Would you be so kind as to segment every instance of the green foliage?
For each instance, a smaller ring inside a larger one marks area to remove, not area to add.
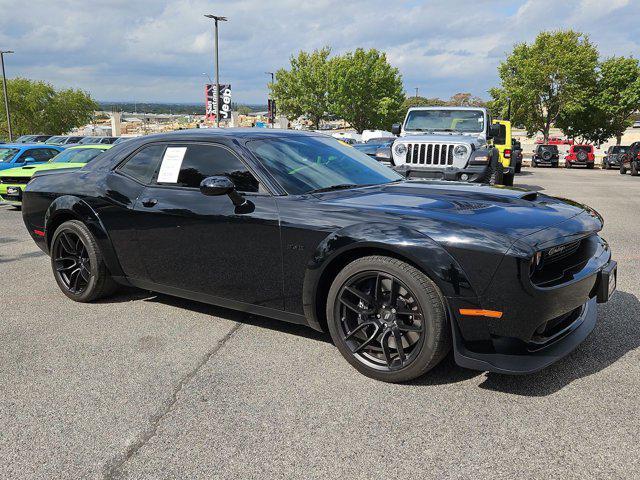
[[[56,91],[50,84],[40,81],[34,81],[22,78],[7,80],[7,85],[13,133],[15,137],[26,134],[49,134],[56,135],[65,133],[76,127],[82,126],[90,121],[94,111],[98,109],[98,105],[84,91],[71,89]],[[7,137],[8,131],[3,96],[0,100],[0,135]]]
[[[330,49],[326,47],[311,53],[302,52],[291,58],[290,70],[283,69],[276,71],[275,82],[269,86],[277,102],[279,112],[291,118],[305,116],[310,119],[314,127],[318,127],[321,120],[336,116],[344,119],[360,132],[365,129],[387,128],[398,119],[404,97],[401,77],[397,69],[389,65],[384,54],[374,49],[366,51],[362,49],[329,59]]]
[[[601,63],[597,88],[597,94],[595,98],[596,108],[602,112],[606,121],[605,125],[612,136],[616,136],[619,145],[620,139],[626,128],[630,126],[632,122],[630,118],[632,113],[640,108],[640,65],[636,58],[612,57]]]
[[[557,121],[563,111],[574,110],[585,104],[594,91],[596,80],[596,69],[598,62],[598,50],[590,43],[589,38],[579,33],[570,31],[541,32],[532,45],[522,43],[515,45],[514,50],[499,67],[499,75],[503,86],[491,92],[493,100],[492,109],[504,111],[506,99],[510,98],[512,102],[511,120],[515,123],[524,125],[530,136],[541,130],[546,141],[551,125]]]
[[[446,103],[447,105],[452,106],[478,107],[486,107],[486,102],[482,99],[480,97],[474,96],[470,93],[455,93]]]
[[[328,117],[329,109],[328,91],[329,77],[329,61],[330,49],[326,47],[309,53],[301,51],[297,57],[291,56],[291,70],[281,69],[276,72],[274,83],[269,85],[273,96],[276,100],[279,112],[289,117],[294,118],[306,115],[317,129],[320,121]]]
[[[359,48],[352,52],[331,59],[330,64],[329,87],[329,103],[331,113],[345,120],[360,133],[366,129],[390,128],[391,124],[396,121],[404,99],[402,79],[397,68],[392,67],[387,61],[385,54],[375,49],[366,50]]]
[[[252,112],[251,108],[245,105],[240,105],[239,107],[238,105],[237,112],[241,115],[247,115],[251,113],[253,113]]]
[[[447,105],[447,102],[441,99],[437,98],[430,98],[418,96],[411,96],[413,97],[408,97],[403,101],[397,120],[399,122],[403,121],[406,115],[409,108],[427,106],[443,106]]]

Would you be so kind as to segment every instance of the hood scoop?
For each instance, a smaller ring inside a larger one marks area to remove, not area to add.
[[[525,192],[520,198],[524,200],[533,201],[537,199],[538,197],[538,192],[534,191],[530,191],[532,192]]]

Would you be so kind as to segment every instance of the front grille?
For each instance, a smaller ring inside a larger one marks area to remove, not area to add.
[[[454,144],[448,144],[416,143],[409,143],[407,146],[407,152],[406,163],[414,165],[425,165],[444,166],[453,164],[453,154]]]
[[[30,179],[30,177],[10,177],[6,176],[8,177],[0,177],[0,183],[7,184],[24,184],[26,185]]]
[[[544,263],[547,264],[559,261],[572,255],[580,248],[581,240],[548,249],[544,254]]]

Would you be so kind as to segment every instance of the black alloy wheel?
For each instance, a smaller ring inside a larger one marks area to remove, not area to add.
[[[52,256],[57,275],[64,286],[69,292],[75,295],[80,295],[85,291],[91,279],[91,262],[88,253],[87,248],[80,237],[74,232],[70,230],[61,231],[58,236],[53,249]]]
[[[359,361],[373,368],[392,371],[399,369],[413,361],[420,346],[424,339],[424,315],[413,294],[399,279],[381,272],[364,272],[353,277],[344,285],[339,294],[339,313],[341,320],[341,330],[342,338]]]
[[[329,291],[327,310],[329,329],[335,344],[346,359],[357,369],[366,375],[379,380],[394,382],[406,381],[418,377],[437,364],[448,351],[450,346],[450,334],[442,297],[434,283],[420,271],[402,261],[388,257],[372,256],[355,260],[339,273]]]
[[[54,232],[50,249],[52,270],[57,283],[63,293],[73,300],[80,302],[89,302],[110,295],[117,289],[117,285],[112,278],[105,264],[102,253],[95,238],[86,225],[79,220],[70,220],[61,224]]]

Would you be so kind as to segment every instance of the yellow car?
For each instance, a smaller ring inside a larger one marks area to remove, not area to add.
[[[512,158],[512,138],[511,125],[510,121],[504,120],[493,120],[492,123],[500,126],[500,134],[493,139],[493,143],[499,154],[499,160],[503,167],[503,185],[512,186],[513,184],[515,172],[515,166],[511,166]]]

